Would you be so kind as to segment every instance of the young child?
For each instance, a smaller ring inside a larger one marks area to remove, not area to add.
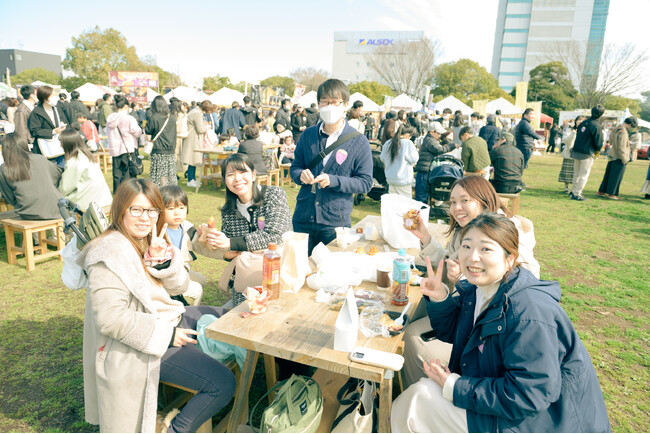
[[[289,163],[293,162],[294,158],[294,153],[296,146],[294,142],[293,137],[289,136],[284,138],[284,142],[281,146],[281,152],[284,154],[282,163]]]
[[[97,143],[99,143],[98,132],[96,127],[94,123],[86,118],[84,114],[80,112],[77,115],[77,123],[79,124],[81,131],[85,136],[87,140],[86,144],[91,151],[97,151]]]
[[[179,186],[168,185],[161,188],[161,192],[165,206],[164,217],[167,224],[167,233],[172,244],[180,250],[183,256],[185,266],[189,273],[191,281],[187,291],[183,295],[188,304],[193,305],[199,305],[203,291],[202,287],[207,284],[206,278],[199,273],[190,270],[190,264],[196,257],[191,249],[191,239],[195,236],[196,230],[191,223],[186,220],[188,209],[188,198],[184,190]]]

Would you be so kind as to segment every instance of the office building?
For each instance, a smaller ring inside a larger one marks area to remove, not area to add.
[[[610,0],[500,0],[497,21],[491,73],[498,79],[500,87],[509,92],[518,81],[527,81],[531,70],[541,64],[570,57],[573,63],[582,65],[582,71],[575,71],[574,86],[579,89],[581,75],[597,74],[603,48],[605,30]]]
[[[366,57],[377,48],[383,46],[392,46],[398,41],[421,41],[424,37],[424,31],[367,31],[365,32],[334,32],[333,60],[332,69],[332,77],[342,80],[348,84],[366,80],[386,84],[377,73],[372,70]]]
[[[62,74],[61,59],[60,55],[55,55],[35,52],[15,49],[0,49],[0,76],[6,79],[7,68],[9,68],[9,72],[12,76],[33,68],[42,68],[60,75]]]

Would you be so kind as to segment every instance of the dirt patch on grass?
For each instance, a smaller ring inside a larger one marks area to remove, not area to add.
[[[596,280],[583,275],[576,275],[575,269],[569,268],[570,267],[562,268],[548,267],[547,271],[550,273],[554,280],[558,280],[563,279],[566,281],[566,285],[570,286],[581,285],[597,287],[601,284]]]
[[[596,307],[586,308],[580,312],[578,320],[574,321],[574,325],[577,329],[584,330],[588,330],[594,327],[612,326],[621,328],[623,330],[638,327],[633,323],[615,313],[624,311],[622,309],[603,307]],[[641,312],[631,312],[628,310],[624,310],[625,314],[640,315],[644,314]],[[577,298],[594,297],[578,294],[571,294]],[[594,334],[594,338],[604,342],[606,339],[598,335]]]

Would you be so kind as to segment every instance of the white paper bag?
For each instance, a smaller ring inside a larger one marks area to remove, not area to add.
[[[344,302],[335,324],[334,344],[333,349],[337,351],[349,352],[353,350],[357,342],[359,318],[355,297],[352,288],[349,288]]]
[[[421,202],[396,194],[385,194],[381,196],[381,211],[383,239],[395,249],[404,248],[420,248],[419,239],[403,227],[403,215],[411,209],[419,210],[424,223],[428,223],[429,217],[430,207]]]
[[[304,284],[307,275],[311,270],[309,265],[308,250],[308,234],[304,233],[287,232],[282,235],[283,244],[281,256],[280,279],[280,290],[283,292],[297,293]]]

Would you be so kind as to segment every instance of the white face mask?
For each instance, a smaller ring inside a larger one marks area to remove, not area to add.
[[[319,113],[321,118],[326,124],[330,125],[335,124],[342,119],[345,113],[346,109],[343,103],[337,106],[331,104],[327,106],[320,109]]]
[[[50,105],[54,106],[57,105],[58,101],[58,98],[55,96],[51,96],[48,101]]]

